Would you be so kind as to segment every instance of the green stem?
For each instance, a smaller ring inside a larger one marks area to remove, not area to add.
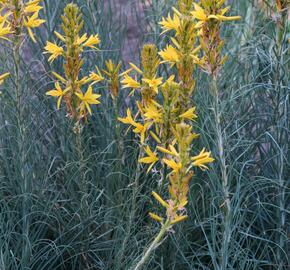
[[[281,102],[281,97],[284,97],[282,84],[282,80],[281,67],[283,67],[283,52],[284,46],[285,34],[287,27],[287,12],[281,12],[281,24],[277,22],[276,32],[277,64],[276,71],[274,77],[274,83],[276,96],[275,105],[276,105],[274,118],[274,122],[277,126],[276,140],[282,149],[278,148],[277,158],[275,161],[276,163],[278,175],[277,174],[279,188],[278,189],[277,203],[279,206],[277,215],[279,220],[278,225],[278,230],[279,232],[277,241],[279,244],[277,250],[277,261],[279,262],[278,269],[280,270],[284,269],[284,260],[282,255],[285,245],[285,239],[284,234],[286,234],[285,229],[286,224],[285,209],[286,202],[285,199],[286,188],[284,176],[284,161],[283,154],[284,150],[286,150],[283,146],[285,141],[287,141],[287,134],[283,131],[288,129],[284,126],[285,122],[281,118],[286,117],[287,113],[284,106],[285,106],[284,102]]]
[[[25,138],[25,129],[23,113],[23,107],[21,97],[22,97],[21,80],[21,57],[20,52],[21,40],[20,36],[21,32],[21,29],[17,28],[14,36],[13,45],[14,73],[15,83],[15,106],[17,113],[18,143],[19,162],[20,174],[20,178],[19,180],[22,184],[22,194],[23,198],[22,205],[22,232],[24,243],[22,253],[22,258],[24,265],[28,266],[30,256],[31,256],[29,240],[29,231],[30,223],[29,219],[30,207],[30,203],[29,194],[31,190],[31,185],[26,173],[27,164],[26,163]],[[16,13],[19,7],[15,6]]]
[[[170,227],[171,227],[171,223],[169,219],[162,225],[162,226],[160,231],[155,238],[148,248],[146,250],[142,257],[135,267],[132,268],[132,270],[141,270],[144,265],[150,257],[152,253],[160,244],[164,236],[167,232]]]
[[[224,199],[223,205],[224,204],[223,226],[221,256],[220,269],[225,270],[227,269],[228,261],[228,252],[227,252],[231,237],[230,221],[231,211],[231,205],[229,188],[229,184],[227,168],[226,161],[223,134],[221,120],[220,104],[219,95],[219,91],[216,78],[212,78],[211,85],[212,91],[214,98],[214,110],[215,126],[216,136],[218,148],[218,155],[220,164],[222,184],[222,187]]]
[[[89,229],[86,229],[89,216],[88,210],[89,206],[88,201],[88,184],[86,180],[85,169],[84,149],[83,144],[82,131],[82,127],[80,123],[78,123],[75,131],[76,135],[76,145],[78,157],[79,164],[80,180],[79,192],[80,196],[80,212],[81,220],[83,223],[83,231],[82,236],[83,248],[82,246],[83,254],[82,253],[83,262],[88,269],[89,267],[89,263],[87,258],[86,253],[89,248],[89,242],[87,238],[89,235]]]

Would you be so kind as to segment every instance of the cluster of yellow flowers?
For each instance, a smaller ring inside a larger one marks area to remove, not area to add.
[[[188,200],[189,183],[194,173],[194,166],[203,169],[207,169],[207,164],[213,161],[211,154],[204,149],[198,154],[192,156],[192,143],[199,135],[192,131],[192,122],[197,119],[196,110],[192,103],[192,95],[196,84],[192,76],[197,65],[210,73],[222,64],[223,59],[215,62],[216,66],[211,66],[212,58],[219,59],[219,55],[222,45],[218,38],[219,48],[215,47],[217,42],[207,36],[217,35],[215,31],[207,32],[215,24],[214,30],[219,31],[220,21],[237,19],[240,17],[226,17],[225,14],[230,8],[222,8],[224,1],[202,1],[199,5],[190,0],[179,0],[177,7],[173,9],[173,15],[170,14],[160,22],[163,30],[162,34],[169,32],[173,33],[171,40],[172,44],[168,44],[164,50],[158,51],[155,45],[149,44],[144,46],[141,59],[141,69],[132,63],[130,63],[131,68],[122,74],[124,78],[121,82],[124,88],[133,88],[132,94],[138,89],[142,99],[136,102],[138,110],[134,117],[131,110],[127,108],[127,116],[118,120],[133,127],[133,132],[139,135],[141,144],[147,155],[138,161],[149,165],[148,172],[157,164],[161,164],[161,168],[169,167],[172,171],[163,177],[169,177],[169,199],[165,201],[162,197],[155,192],[151,193],[166,209],[166,221],[161,217],[153,213],[149,216],[163,224],[172,225],[187,218],[185,207]],[[158,67],[164,63],[169,63],[172,73],[168,78],[158,77]],[[177,78],[174,77],[175,72],[173,68],[176,68]],[[215,55],[210,54],[215,51]]]
[[[38,19],[39,11],[43,8],[39,5],[42,0],[31,0],[25,3],[23,0],[0,0],[0,37],[8,39],[6,35],[12,34],[16,36],[19,36],[24,33],[23,28],[27,29],[29,35],[34,42],[36,42],[36,40],[32,29],[36,28],[43,24],[46,20]]]
[[[32,29],[36,28],[43,24],[46,20],[38,19],[39,11],[43,8],[39,5],[42,0],[31,0],[26,3],[21,0],[0,0],[0,38],[9,41],[11,36],[15,37],[13,41],[14,46],[20,46],[21,39],[21,35],[24,33],[24,29],[27,29],[29,35],[34,42],[36,42]],[[9,73],[4,73],[6,74],[0,75],[0,86],[4,81],[9,75]]]
[[[60,108],[62,99],[64,100],[67,110],[69,116],[77,122],[87,117],[87,113],[92,114],[91,105],[95,105],[100,103],[98,99],[101,95],[93,93],[93,85],[98,82],[105,80],[97,67],[97,72],[92,72],[87,76],[80,78],[80,72],[84,62],[82,54],[86,48],[97,50],[97,47],[100,43],[99,34],[89,36],[85,33],[81,35],[84,22],[76,4],[68,4],[64,10],[64,14],[62,17],[62,23],[61,27],[64,33],[54,32],[61,43],[61,45],[57,45],[56,43],[48,42],[45,48],[45,54],[50,54],[49,61],[52,62],[60,57],[64,58],[64,77],[56,72],[52,72],[57,80],[55,84],[55,89],[48,91],[46,94],[58,98],[57,104],[57,108]],[[82,88],[86,85],[88,85],[85,93],[83,93]]]
[[[192,123],[197,117],[196,110],[192,102],[192,97],[195,87],[193,76],[194,70],[198,66],[207,72],[215,76],[226,58],[221,58],[221,51],[223,43],[220,37],[220,27],[222,21],[237,20],[239,16],[229,17],[225,16],[230,7],[223,7],[225,0],[217,0],[213,1],[201,0],[200,4],[195,3],[191,0],[179,0],[177,7],[173,7],[173,15],[170,14],[160,22],[164,34],[169,32],[174,33],[170,43],[159,53],[155,45],[149,44],[144,46],[141,59],[141,69],[129,62],[131,68],[124,73],[122,83],[124,88],[133,89],[131,96],[138,89],[142,100],[136,102],[138,110],[134,117],[131,110],[127,108],[127,116],[118,120],[133,127],[133,132],[139,135],[141,144],[147,155],[138,161],[149,165],[148,172],[157,164],[161,164],[161,168],[169,167],[173,171],[162,177],[169,177],[169,199],[165,201],[157,192],[152,193],[156,200],[166,208],[166,221],[161,217],[153,213],[149,216],[163,224],[172,225],[187,218],[185,207],[188,200],[189,183],[194,173],[194,166],[203,169],[208,169],[207,164],[214,161],[210,153],[204,149],[198,154],[192,156],[192,141],[200,136],[192,131]],[[164,63],[169,63],[172,73],[168,78],[158,77],[159,66]],[[175,67],[177,78],[175,78]]]
[[[225,0],[219,0],[212,1],[202,0],[200,5],[194,3],[194,11],[191,12],[192,17],[198,21],[197,25],[200,27],[199,40],[203,53],[203,69],[209,74],[216,78],[221,68],[225,62],[228,56],[221,57],[221,53],[225,42],[221,39],[220,30],[221,32],[221,25],[223,21],[229,21],[238,20],[242,17],[238,16],[225,16],[228,11],[229,11],[230,7],[223,7]]]

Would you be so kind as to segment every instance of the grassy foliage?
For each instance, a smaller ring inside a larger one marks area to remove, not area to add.
[[[50,73],[51,66],[42,52],[47,40],[54,40],[53,33],[60,23],[60,15],[68,1],[44,0],[44,9],[40,15],[47,20],[45,26],[36,31],[37,44],[26,40],[22,46],[20,78],[22,92],[20,104],[17,98],[15,77],[11,76],[1,87],[0,108],[0,269],[35,269],[39,270],[60,269],[129,269],[137,262],[146,246],[158,231],[158,227],[147,215],[148,211],[156,207],[150,194],[160,179],[160,174],[147,174],[137,163],[139,152],[136,140],[116,121],[116,114],[122,114],[125,107],[133,105],[124,92],[119,96],[117,113],[105,85],[98,88],[102,103],[94,112],[93,116],[83,133],[82,142],[77,142],[70,122],[64,111],[56,112],[55,102],[45,96],[45,92],[53,86],[53,79]],[[196,72],[197,89],[192,97],[197,107],[199,118],[194,127],[201,135],[200,145],[211,149],[217,161],[209,172],[201,172],[195,175],[191,187],[188,220],[175,228],[144,269],[216,269],[277,269],[281,270],[289,268],[289,193],[290,169],[289,136],[290,130],[289,111],[289,37],[286,32],[281,34],[273,18],[254,1],[232,1],[233,13],[241,15],[244,19],[225,28],[223,33],[229,58],[219,79],[222,136],[225,148],[225,158],[228,172],[231,209],[225,228],[223,191],[216,138],[216,127],[213,115],[214,102],[207,76],[200,71]],[[78,4],[84,15],[87,33],[98,32],[102,41],[101,50],[96,59],[94,53],[89,54],[84,71],[92,69],[95,65],[103,66],[105,60],[111,58],[116,62],[120,61],[126,30],[125,19],[115,17],[115,2],[106,0],[90,1],[78,0]],[[176,1],[143,1],[144,11],[141,25],[144,41],[154,42],[161,49],[168,37],[160,36],[159,21]],[[7,43],[1,43],[1,73],[8,71],[14,75],[13,51]],[[54,70],[61,70],[61,62],[56,61],[53,65]],[[86,182],[86,190],[82,190],[82,177]],[[82,152],[78,150],[77,143],[82,143]],[[221,264],[226,260],[226,268]],[[225,235],[231,240],[225,241]],[[168,72],[164,67],[163,74]]]

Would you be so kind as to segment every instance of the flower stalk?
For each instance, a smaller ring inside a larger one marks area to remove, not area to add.
[[[232,233],[231,232],[231,220],[232,214],[230,194],[230,185],[228,176],[227,163],[225,151],[226,151],[224,141],[225,132],[223,129],[222,116],[221,118],[222,112],[220,108],[220,92],[218,88],[218,78],[224,64],[227,59],[227,55],[223,56],[222,51],[224,46],[224,42],[221,37],[221,27],[224,21],[240,20],[240,16],[226,16],[226,14],[229,10],[229,7],[223,7],[224,1],[212,0],[214,1],[201,1],[200,5],[194,3],[194,11],[191,13],[198,22],[201,29],[199,41],[203,52],[203,60],[202,67],[205,72],[209,74],[209,82],[213,99],[213,107],[218,156],[218,162],[221,172],[223,199],[221,206],[223,208],[222,239],[220,259],[220,269],[224,270],[228,269],[228,251]]]
[[[195,168],[208,169],[207,164],[214,161],[210,153],[204,149],[198,154],[192,155],[193,141],[200,136],[192,130],[192,124],[197,118],[196,109],[193,105],[191,99],[195,85],[193,74],[196,66],[203,64],[197,54],[201,47],[196,46],[198,28],[190,12],[193,7],[192,1],[180,0],[177,7],[173,9],[173,17],[169,14],[167,18],[163,18],[160,23],[164,31],[174,33],[172,44],[168,44],[165,49],[158,53],[155,45],[149,44],[144,46],[142,53],[142,64],[140,68],[130,62],[131,69],[124,72],[123,87],[133,89],[132,94],[138,91],[142,100],[136,102],[138,111],[134,117],[128,108],[127,116],[118,120],[134,128],[134,132],[138,134],[145,156],[139,159],[139,163],[148,165],[147,173],[156,168],[161,176],[162,180],[159,190],[160,195],[167,179],[169,180],[168,191],[169,198],[165,200],[156,192],[152,192],[153,197],[161,204],[165,211],[166,219],[155,213],[148,213],[151,218],[161,224],[160,231],[139,262],[135,269],[141,268],[146,262],[148,258],[164,236],[170,227],[187,219],[186,208],[190,184]],[[157,76],[159,66],[163,63],[169,64],[171,69],[176,68],[178,75],[177,82],[173,73],[167,78]],[[136,73],[135,79],[130,76],[131,71]]]
[[[150,257],[152,253],[156,250],[161,243],[164,237],[172,225],[170,221],[171,220],[167,220],[162,226],[159,232],[150,245],[146,250],[146,251],[142,257],[136,265],[136,266],[131,269],[134,270],[141,270]]]
[[[26,159],[27,152],[25,148],[27,134],[24,113],[25,104],[22,101],[22,96],[25,95],[22,87],[21,76],[21,46],[27,34],[27,32],[34,43],[36,40],[32,30],[42,25],[45,21],[38,18],[39,12],[42,8],[40,5],[41,0],[23,2],[22,0],[9,0],[5,1],[0,1],[0,38],[6,40],[11,41],[12,45],[14,65],[15,95],[15,104],[17,119],[17,126],[18,132],[17,136],[19,159],[20,177],[20,181],[22,189],[23,198],[22,205],[22,231],[24,242],[22,254],[23,265],[28,266],[31,253],[29,238],[30,219],[29,217],[31,204],[30,199],[30,195],[32,191],[31,179],[28,175],[27,169],[29,166]],[[3,78],[0,82],[7,77],[9,73],[5,73]]]

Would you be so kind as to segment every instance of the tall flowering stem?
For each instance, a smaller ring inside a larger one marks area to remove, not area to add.
[[[49,55],[49,62],[51,63],[59,59],[63,59],[63,73],[59,74],[53,71],[52,73],[55,78],[55,88],[45,93],[49,96],[57,98],[57,107],[59,110],[63,102],[64,102],[68,117],[74,124],[73,130],[76,136],[76,146],[79,162],[79,168],[81,181],[79,187],[81,216],[83,216],[83,220],[87,220],[88,210],[88,184],[86,180],[85,163],[85,157],[84,155],[85,147],[82,134],[89,115],[92,115],[92,106],[100,103],[99,99],[101,95],[94,93],[93,90],[95,84],[104,80],[103,76],[98,68],[85,76],[81,76],[81,70],[84,64],[84,59],[83,55],[88,49],[97,51],[101,41],[98,34],[88,36],[87,33],[83,33],[84,21],[77,5],[71,3],[66,6],[62,16],[61,33],[55,31],[54,33],[59,43],[51,42],[47,42],[44,53]],[[87,237],[88,233],[85,227],[82,237]],[[84,254],[84,263],[88,266],[88,260]],[[82,248],[87,251],[87,245]]]
[[[55,35],[61,44],[59,45],[53,42],[47,42],[44,54],[50,54],[49,62],[53,63],[56,59],[61,58],[64,60],[63,71],[64,74],[52,73],[56,79],[55,85],[55,89],[48,91],[47,95],[52,96],[57,98],[57,108],[59,109],[62,101],[64,101],[68,115],[76,124],[76,131],[77,133],[78,125],[82,124],[83,120],[86,120],[88,115],[92,115],[92,111],[91,106],[99,104],[100,95],[93,93],[93,85],[104,80],[104,79],[99,70],[92,72],[85,76],[81,77],[80,74],[81,69],[84,63],[83,52],[88,49],[98,50],[97,46],[101,43],[98,34],[89,36],[85,33],[81,34],[84,22],[76,4],[69,4],[65,7],[62,19],[62,23],[61,27],[64,34],[55,31]],[[86,92],[82,91],[85,86],[87,88]]]
[[[19,162],[22,190],[23,194],[22,211],[23,218],[22,227],[23,239],[29,239],[29,232],[30,222],[29,218],[30,208],[30,202],[29,195],[31,192],[31,182],[26,169],[29,165],[27,164],[26,157],[25,141],[26,131],[25,120],[23,115],[25,106],[22,102],[22,98],[25,94],[22,88],[21,77],[21,46],[25,38],[29,35],[33,42],[37,42],[32,29],[39,28],[45,21],[39,18],[39,12],[42,8],[40,5],[41,0],[33,0],[29,1],[17,0],[0,0],[0,38],[12,43],[14,63],[15,96],[15,107],[17,111],[17,120],[18,136],[17,140],[18,144]],[[25,240],[22,253],[22,258],[24,265],[28,265],[31,252],[29,242]],[[9,73],[6,73],[0,77],[0,85],[5,78],[9,76]]]
[[[215,127],[218,150],[219,163],[221,171],[222,186],[223,192],[223,200],[222,207],[224,208],[223,231],[223,238],[220,259],[220,269],[225,270],[228,268],[228,248],[231,238],[231,227],[230,227],[232,215],[230,192],[230,185],[228,175],[227,165],[224,142],[224,133],[222,125],[222,121],[220,107],[220,92],[218,88],[218,78],[224,64],[227,59],[227,55],[222,55],[222,50],[224,46],[224,42],[221,37],[221,29],[223,22],[228,21],[239,20],[240,16],[225,16],[231,7],[223,7],[225,1],[215,0],[211,1],[201,0],[200,5],[195,3],[194,5],[194,9],[191,13],[195,20],[197,20],[200,28],[200,36],[199,40],[203,53],[203,64],[202,68],[209,74],[210,78],[211,91],[214,99],[213,109],[214,111]]]
[[[144,156],[139,159],[139,163],[148,165],[147,173],[154,171],[162,175],[162,168],[169,168],[169,171],[163,170],[163,181],[161,188],[168,186],[168,200],[163,199],[157,192],[152,191],[152,195],[155,199],[165,209],[162,215],[150,212],[149,216],[161,225],[160,231],[152,243],[144,253],[141,259],[133,269],[141,269],[154,250],[174,225],[188,219],[186,208],[191,180],[196,168],[208,169],[207,164],[215,161],[205,149],[193,155],[193,141],[200,136],[193,131],[192,124],[197,119],[196,109],[191,100],[195,84],[193,74],[196,67],[203,64],[203,60],[198,57],[200,47],[196,46],[199,27],[194,21],[191,14],[193,10],[192,1],[180,0],[177,7],[173,9],[173,15],[169,14],[167,18],[163,18],[160,23],[163,29],[163,33],[168,32],[174,35],[171,39],[172,43],[167,45],[164,50],[157,52],[156,46],[149,44],[144,46],[142,54],[142,64],[140,68],[130,62],[131,68],[124,73],[123,87],[133,89],[132,95],[137,93],[141,100],[136,101],[137,112],[134,116],[128,107],[127,116],[118,120],[130,126],[140,139],[141,145],[144,150]],[[158,77],[158,70],[161,63],[169,64],[172,72],[168,78]],[[174,69],[176,69],[178,77],[174,76]],[[168,185],[164,182],[168,179]],[[134,72],[135,76],[130,75]]]
[[[278,222],[277,230],[279,233],[277,236],[277,242],[279,245],[277,248],[277,253],[278,269],[282,270],[286,263],[283,251],[286,247],[286,242],[285,235],[287,235],[287,230],[286,213],[285,209],[287,208],[286,195],[286,188],[287,170],[285,165],[285,161],[283,157],[283,153],[286,152],[287,144],[285,144],[288,136],[287,131],[290,127],[284,119],[287,119],[287,111],[286,100],[287,92],[285,92],[287,88],[283,79],[285,77],[284,72],[282,67],[286,65],[289,50],[287,50],[287,44],[289,40],[287,42],[287,32],[289,32],[289,0],[274,0],[274,14],[276,26],[276,36],[274,39],[275,44],[274,49],[275,51],[273,55],[276,63],[275,74],[273,80],[273,84],[275,88],[275,94],[273,97],[273,111],[275,112],[273,122],[278,124],[273,135],[277,144],[277,157],[273,160],[277,169],[275,174],[275,178],[278,179],[278,184],[277,205],[279,206],[277,209],[277,216]]]

